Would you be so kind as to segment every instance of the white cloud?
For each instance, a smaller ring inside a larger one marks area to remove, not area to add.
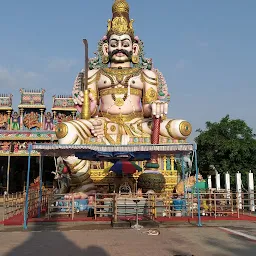
[[[35,87],[35,85],[38,85],[38,80],[40,76],[38,73],[30,71],[18,70],[10,70],[6,68],[2,67],[0,67],[0,88],[11,89],[28,88]]]
[[[48,60],[48,66],[47,64],[48,70],[58,72],[65,72],[70,71],[70,69],[76,65],[78,61],[70,59],[65,59],[59,58],[55,57],[57,58],[52,58]]]

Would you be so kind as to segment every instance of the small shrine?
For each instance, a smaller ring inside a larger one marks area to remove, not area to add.
[[[50,124],[49,126],[51,118],[53,121],[53,127],[60,123],[73,120],[77,118],[76,117],[77,110],[74,103],[73,98],[70,94],[70,96],[61,95],[55,96],[54,94],[53,99],[53,105],[52,109],[53,117],[50,112],[47,112],[45,122],[45,130],[52,130]]]
[[[6,130],[10,128],[10,122],[12,110],[13,110],[12,105],[12,94],[6,95],[8,94],[0,94],[0,130]]]
[[[18,125],[16,125],[16,120],[17,122],[19,118],[19,124],[21,130],[41,130],[44,125],[44,114],[46,107],[44,104],[44,95],[45,91],[44,89],[34,90],[30,90],[20,89],[21,97],[20,104],[18,105],[19,111],[19,117],[17,112],[14,112],[13,121],[13,128],[18,128]]]

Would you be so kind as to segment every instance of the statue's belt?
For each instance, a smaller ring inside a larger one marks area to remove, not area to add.
[[[143,113],[141,112],[134,112],[130,114],[116,114],[118,115],[110,114],[105,112],[101,112],[101,116],[110,120],[111,122],[119,124],[122,124],[126,122],[129,122],[134,119],[139,118],[143,118]]]
[[[128,88],[110,88],[108,89],[104,89],[100,90],[99,95],[102,96],[115,94],[116,95],[120,94],[120,95],[124,94],[128,94],[129,90]],[[137,95],[141,97],[142,97],[142,90],[140,89],[130,88],[130,94],[133,95]]]

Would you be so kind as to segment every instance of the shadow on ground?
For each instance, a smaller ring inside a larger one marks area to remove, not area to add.
[[[66,238],[66,236],[60,231],[57,223],[52,223],[46,227],[42,227],[41,225],[37,225],[28,231],[30,235],[27,241],[20,245],[4,255],[5,256],[49,256],[53,255],[70,256],[112,256],[102,248],[97,246],[89,246],[83,250],[70,240]],[[84,230],[88,233],[89,231]]]
[[[220,239],[216,238],[207,239],[206,243],[210,246],[218,248],[219,251],[221,251],[221,254],[217,253],[212,253],[212,256],[230,255],[235,256],[239,256],[243,255],[248,256],[255,256],[256,254],[256,243],[253,241],[247,239],[240,236],[228,233],[228,235],[231,239],[229,240],[234,242],[230,243],[227,243],[227,242]]]

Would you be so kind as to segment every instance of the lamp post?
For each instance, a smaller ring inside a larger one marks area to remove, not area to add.
[[[198,179],[199,173],[197,159],[197,146],[198,145],[194,144],[194,158],[195,162],[196,176],[196,187],[197,195],[198,211],[198,223],[197,223],[200,228],[202,226],[201,217],[201,213],[200,209],[201,205],[200,194],[198,182]]]
[[[28,164],[27,175],[26,190],[25,205],[24,212],[24,216],[23,227],[25,231],[27,228],[28,209],[29,201],[28,203],[29,199],[29,184],[30,172],[31,158],[32,144],[29,144],[28,147]]]

